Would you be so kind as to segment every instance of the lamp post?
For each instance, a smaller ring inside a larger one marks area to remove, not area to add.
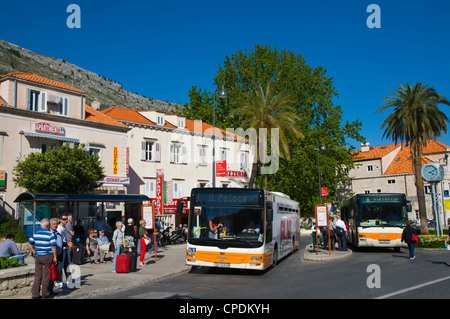
[[[212,154],[213,158],[212,173],[212,179],[213,187],[215,187],[216,183],[216,172],[215,153],[215,110],[216,104],[215,100],[216,92],[220,90],[219,94],[219,98],[226,98],[227,94],[223,85],[222,84],[220,88],[221,89],[217,88],[214,90],[213,99],[213,147]]]
[[[322,198],[321,185],[321,181],[320,168],[319,151],[322,150],[322,151],[325,150],[325,146],[323,144],[319,146],[314,150],[317,150],[317,155],[318,167],[318,171],[319,189],[319,198],[320,204],[322,203],[321,196]]]

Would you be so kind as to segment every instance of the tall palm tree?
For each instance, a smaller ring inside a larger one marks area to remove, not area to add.
[[[447,124],[449,121],[447,117],[442,111],[438,109],[439,104],[443,104],[450,105],[450,102],[444,97],[436,92],[434,88],[419,82],[412,87],[407,83],[403,86],[399,84],[399,91],[394,91],[388,90],[395,95],[383,99],[383,103],[389,102],[376,111],[376,114],[390,107],[394,107],[393,112],[383,121],[381,128],[385,127],[383,137],[391,138],[395,143],[400,142],[410,146],[418,198],[420,219],[420,228],[422,234],[428,234],[427,218],[423,182],[421,174],[421,159],[422,149],[426,147],[429,141],[440,137],[442,132],[447,133]]]
[[[289,140],[294,142],[298,139],[304,138],[298,124],[301,119],[293,105],[297,102],[295,96],[286,90],[276,91],[276,83],[272,80],[264,87],[260,85],[249,93],[245,93],[245,101],[239,105],[231,112],[229,116],[241,116],[243,120],[240,125],[245,128],[253,128],[257,130],[266,128],[269,133],[271,129],[276,128],[279,130],[279,139],[278,144],[280,157],[288,160],[290,159]],[[261,161],[258,150],[255,148],[255,156],[249,181],[249,187],[253,187],[258,174],[258,169],[261,165]]]

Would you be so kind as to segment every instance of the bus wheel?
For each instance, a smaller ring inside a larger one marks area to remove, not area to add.
[[[274,250],[272,256],[272,267],[276,267],[278,259],[278,252],[277,245],[275,245]]]

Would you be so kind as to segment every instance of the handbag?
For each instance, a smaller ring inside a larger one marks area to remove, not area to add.
[[[418,236],[414,233],[413,232],[411,242],[414,243],[418,243],[419,241],[419,240]]]
[[[60,276],[59,270],[56,264],[52,262],[50,265],[49,270],[49,281],[53,282],[57,281],[61,281]]]

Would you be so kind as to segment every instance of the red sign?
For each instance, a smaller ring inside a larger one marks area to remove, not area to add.
[[[226,161],[217,161],[216,164],[216,177],[223,177],[227,176],[227,168]]]
[[[327,187],[321,187],[321,196],[323,197],[327,197],[328,195],[327,191]]]
[[[163,175],[162,177],[161,175],[157,177],[156,184],[156,214],[158,215],[162,215],[163,213]]]
[[[59,135],[65,135],[65,128],[52,125],[47,123],[42,122],[40,123],[36,123],[35,126],[35,130],[36,132],[40,132],[51,133]]]
[[[247,178],[248,176],[247,172],[243,171],[227,171],[227,176],[230,177],[242,177]]]
[[[180,200],[183,201],[187,201],[184,199],[172,199],[172,201],[164,204],[164,214],[175,214],[177,210],[177,205]],[[183,214],[185,215],[189,213],[189,210],[188,205],[187,205],[183,207]],[[151,200],[154,205],[156,206],[157,199],[153,198]]]

